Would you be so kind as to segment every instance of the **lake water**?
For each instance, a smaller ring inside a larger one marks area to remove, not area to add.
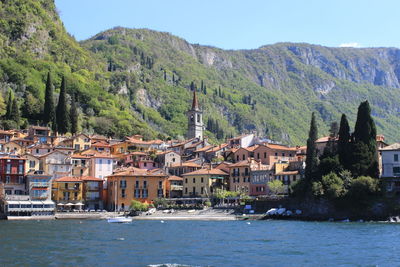
[[[102,220],[65,220],[61,221],[0,221],[0,266],[147,266],[151,265],[196,266],[400,266],[400,225],[377,223],[343,223],[280,221],[186,221],[135,221],[131,224],[110,224]]]

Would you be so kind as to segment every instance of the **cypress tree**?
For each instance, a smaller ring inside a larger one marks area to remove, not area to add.
[[[19,124],[20,120],[20,112],[18,102],[16,98],[14,98],[12,102],[11,113],[11,117],[10,119],[14,121],[18,124]]]
[[[203,91],[206,96],[207,93],[207,88],[205,84],[203,90]]]
[[[65,77],[63,76],[61,84],[59,100],[58,103],[56,113],[57,130],[60,134],[64,134],[68,132],[69,126],[69,119],[66,100],[66,86]]]
[[[338,154],[340,163],[343,167],[345,169],[349,170],[351,165],[350,160],[351,147],[350,140],[351,136],[350,135],[350,129],[349,124],[347,118],[345,114],[342,114],[340,123],[338,143]]]
[[[7,103],[6,104],[6,110],[5,119],[7,120],[11,120],[12,118],[12,109],[13,99],[12,92],[13,91],[9,90]]]
[[[48,72],[45,94],[45,100],[43,114],[43,122],[46,124],[53,123],[55,119],[55,107],[53,93],[53,86],[50,72]]]
[[[318,160],[317,156],[316,143],[318,132],[314,113],[313,111],[310,125],[309,136],[307,140],[306,162],[305,173],[305,180],[306,178],[308,184],[310,185],[313,181],[315,178],[317,171]]]
[[[352,154],[352,172],[354,176],[363,176],[361,175],[369,176],[377,178],[379,177],[379,170],[377,149],[376,136],[376,127],[374,122],[371,116],[371,110],[368,101],[363,101],[360,105],[358,109],[357,118],[353,135]]]
[[[76,104],[74,96],[72,94],[72,100],[71,104],[70,117],[71,128],[71,132],[74,136],[77,133],[78,129],[78,113]]]

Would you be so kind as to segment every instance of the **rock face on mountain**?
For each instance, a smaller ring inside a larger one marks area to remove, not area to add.
[[[254,132],[291,144],[305,144],[311,113],[317,112],[320,134],[326,134],[331,122],[339,120],[341,113],[345,113],[354,124],[358,104],[366,99],[370,102],[379,133],[384,134],[390,142],[400,139],[400,107],[400,50],[395,48],[332,48],[301,43],[280,43],[249,50],[225,50],[191,43],[167,33],[144,29],[115,28],[100,33],[85,41],[78,43],[66,32],[51,0],[28,0],[0,1],[0,91],[4,94],[11,88],[22,103],[26,94],[33,95],[36,102],[22,104],[31,108],[22,114],[29,122],[36,123],[40,120],[41,107],[43,103],[45,79],[49,70],[54,74],[55,85],[58,89],[62,74],[67,76],[67,94],[75,94],[80,103],[80,129],[118,136],[139,133],[149,137],[183,137],[187,128],[186,112],[190,106],[191,90],[196,87],[207,127],[206,136],[221,139],[243,132]]]

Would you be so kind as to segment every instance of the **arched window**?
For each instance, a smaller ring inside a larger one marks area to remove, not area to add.
[[[200,114],[197,114],[197,122],[201,122],[201,118]]]

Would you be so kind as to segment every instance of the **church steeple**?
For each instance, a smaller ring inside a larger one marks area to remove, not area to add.
[[[197,98],[196,94],[196,90],[194,90],[193,93],[192,109],[193,110],[199,110],[199,107]]]
[[[187,138],[191,139],[194,138],[199,138],[201,141],[203,138],[203,131],[204,129],[202,115],[203,112],[200,110],[198,101],[196,93],[196,90],[194,90],[193,93],[192,108],[187,112],[188,120],[188,129]]]

